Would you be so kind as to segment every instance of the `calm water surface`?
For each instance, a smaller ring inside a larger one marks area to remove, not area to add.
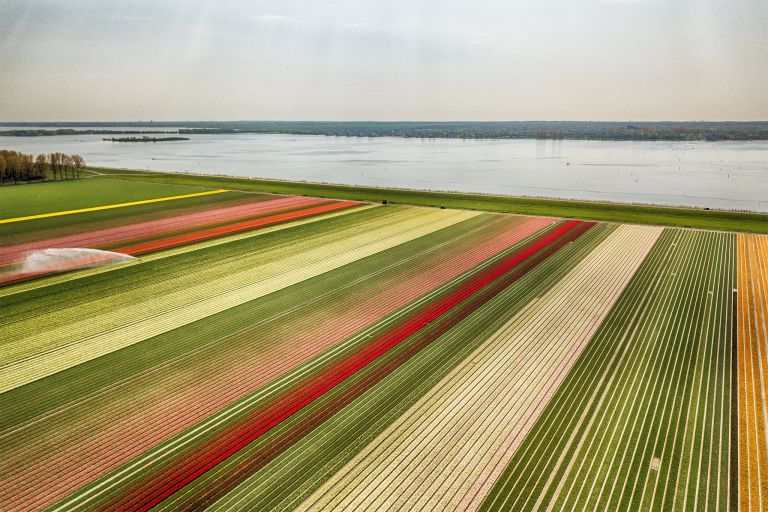
[[[0,148],[14,149],[29,153],[57,151],[82,154],[90,165],[170,171],[191,171],[239,176],[437,190],[693,206],[768,212],[768,142],[720,142],[712,143],[510,140],[465,141],[454,139],[350,138],[338,137],[241,134],[228,135],[192,135],[190,141],[155,143],[114,143],[101,140],[105,136],[0,137]]]

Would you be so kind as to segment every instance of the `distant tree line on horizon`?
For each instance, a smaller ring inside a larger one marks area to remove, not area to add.
[[[261,133],[274,133],[298,135],[311,135],[371,137],[442,138],[477,139],[619,140],[717,141],[732,140],[768,140],[768,122],[742,123],[631,123],[596,122],[439,122],[435,123],[407,122],[262,122],[255,123],[242,122],[238,123],[222,123],[218,126],[183,128],[178,129],[180,134]]]
[[[15,184],[49,181],[60,181],[80,178],[80,172],[85,166],[85,159],[80,155],[69,155],[57,152],[46,154],[31,155],[9,150],[0,150],[0,186]]]
[[[136,135],[169,133],[206,135],[249,133],[362,137],[447,138],[472,139],[501,139],[594,140],[689,141],[768,140],[768,121],[732,122],[707,122],[703,121],[681,122],[667,121],[647,122],[559,121],[439,122],[410,121],[406,122],[352,121],[182,121],[143,122],[17,123],[0,123],[0,127],[14,128],[0,131],[0,136],[18,136],[115,134]],[[119,132],[118,128],[133,128]],[[134,130],[147,127],[148,131]]]
[[[142,137],[138,137],[104,138],[101,140],[106,141],[122,143],[153,143],[160,142],[183,141],[187,141],[191,139],[184,137],[150,137],[144,136]]]
[[[0,136],[15,137],[59,136],[64,135],[115,135],[174,134],[179,132],[176,130],[153,131],[135,130],[118,130],[96,129],[74,129],[70,128],[64,129],[46,129],[36,128],[34,129],[24,129],[0,130]]]

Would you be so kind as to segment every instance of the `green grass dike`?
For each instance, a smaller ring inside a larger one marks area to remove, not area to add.
[[[385,200],[390,203],[432,207],[441,207],[506,213],[665,226],[737,232],[768,233],[768,214],[692,208],[651,206],[621,203],[552,199],[395,189],[258,179],[179,173],[171,173],[100,168],[90,168],[90,172],[99,173],[104,178],[111,176],[119,180],[149,182],[167,185],[182,185],[290,195],[300,195],[381,203]]]

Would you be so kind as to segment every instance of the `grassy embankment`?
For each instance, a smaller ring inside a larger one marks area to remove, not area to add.
[[[210,176],[187,174],[93,168],[97,172],[104,174],[120,174],[119,179],[175,185],[181,185],[294,195],[306,195],[329,198],[379,202],[386,200],[392,203],[432,207],[443,205],[449,208],[468,209],[496,212],[630,223],[741,232],[768,233],[768,214],[763,214],[684,208],[662,207],[612,203],[452,193],[391,189],[258,179]]]
[[[84,179],[53,182],[37,183],[4,187],[0,191],[0,219],[42,214],[60,211],[95,207],[119,203],[146,200],[205,191],[208,187],[200,186],[183,186],[175,184],[149,183],[135,181],[130,182],[113,179],[99,181]]]

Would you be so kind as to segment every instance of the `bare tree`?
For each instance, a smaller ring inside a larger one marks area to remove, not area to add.
[[[47,159],[45,154],[38,154],[35,160],[35,177],[38,179],[44,180],[45,178],[47,163]]]
[[[49,157],[51,169],[55,182],[60,176],[61,162],[60,158],[61,154],[57,152],[49,154]]]
[[[53,177],[53,179],[55,182],[57,177],[56,174],[56,154],[51,152],[48,156],[48,157],[50,168],[51,173]]]
[[[58,153],[59,169],[60,178],[63,180],[67,180],[67,155],[62,153]]]
[[[32,154],[22,154],[22,180],[28,182],[32,181],[34,174],[34,160]]]
[[[76,176],[79,180],[80,176],[80,171],[84,169],[85,167],[85,159],[80,155],[73,155],[73,160],[74,166],[77,176]]]
[[[5,153],[0,152],[0,185],[1,187],[4,183],[6,178],[6,158],[4,154]]]
[[[18,180],[19,170],[20,165],[18,153],[14,152],[10,152],[7,158],[7,167],[12,181],[16,184]]]
[[[71,156],[66,154],[62,154],[62,162],[64,173],[64,178],[69,180],[69,174],[73,174],[72,170],[73,166]]]

